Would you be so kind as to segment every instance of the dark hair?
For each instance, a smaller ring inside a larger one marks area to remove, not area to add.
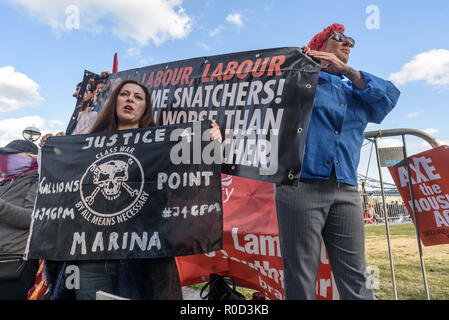
[[[143,128],[155,125],[155,121],[153,117],[152,108],[151,98],[150,94],[148,90],[145,86],[140,83],[136,81],[131,79],[127,79],[120,82],[114,89],[101,110],[93,126],[89,131],[89,133],[93,133],[107,131],[113,131],[117,130],[118,126],[118,119],[116,111],[116,106],[117,98],[123,86],[127,84],[135,84],[141,87],[145,93],[145,97],[146,107],[144,113],[141,118],[139,122],[139,128]]]

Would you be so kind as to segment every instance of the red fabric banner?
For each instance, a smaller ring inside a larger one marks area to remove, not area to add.
[[[27,296],[26,300],[40,300],[47,292],[49,288],[49,287],[43,279],[44,260],[39,260],[39,267],[37,272],[35,281],[34,285],[30,289]]]
[[[209,274],[214,273],[231,277],[237,284],[263,292],[269,299],[280,300],[285,299],[283,282],[284,278],[282,263],[274,198],[274,184],[222,174],[223,216],[223,250],[201,255],[178,257],[177,262],[182,285],[184,286],[209,281]],[[322,245],[321,262],[317,279],[317,299],[339,299],[326,252]]]
[[[449,243],[449,146],[441,146],[412,156],[408,158],[413,189],[414,200],[421,240],[425,246],[428,246]],[[411,197],[409,189],[409,180],[406,165],[400,166],[389,167],[390,173],[398,189],[412,219],[414,221]]]

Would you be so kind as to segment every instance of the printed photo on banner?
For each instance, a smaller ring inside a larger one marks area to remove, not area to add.
[[[79,134],[87,134],[97,118],[99,112],[102,108],[107,98],[116,84],[121,80],[117,79],[112,83],[111,79],[108,79],[108,75],[99,75],[85,69],[83,81],[79,83],[76,99],[77,99],[76,106],[73,113],[66,130],[66,135]]]

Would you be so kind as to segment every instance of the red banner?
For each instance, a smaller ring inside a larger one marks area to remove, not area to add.
[[[30,289],[27,296],[26,300],[38,300],[42,299],[47,292],[49,288],[49,287],[45,281],[43,280],[43,276],[44,260],[39,260],[39,267],[36,276],[35,282],[33,286]]]
[[[274,184],[258,181],[223,174],[222,179],[223,211],[223,250],[206,254],[181,257],[177,258],[178,269],[183,286],[209,281],[209,274],[216,273],[225,276],[230,276],[237,284],[263,292],[269,299],[280,300],[285,299],[283,283],[284,279],[274,198]],[[339,299],[326,252],[323,243],[322,247],[321,262],[317,279],[317,299]]]
[[[421,240],[425,246],[428,246],[449,243],[449,146],[441,146],[412,156],[408,158],[409,164],[417,217]],[[412,202],[409,189],[409,180],[406,165],[402,166],[389,167],[390,172],[412,219],[415,223],[413,215]]]

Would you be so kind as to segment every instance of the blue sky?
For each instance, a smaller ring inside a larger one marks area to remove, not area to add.
[[[45,133],[64,130],[74,109],[73,87],[81,80],[85,69],[98,73],[112,69],[113,55],[117,51],[120,71],[170,61],[235,52],[268,48],[305,45],[318,32],[331,23],[338,22],[345,25],[347,34],[357,40],[348,65],[395,82],[402,93],[398,104],[381,125],[370,124],[366,130],[405,128],[424,130],[444,144],[449,144],[449,46],[447,31],[449,27],[449,4],[448,0],[410,1],[401,0],[389,1],[370,0],[322,1],[317,2],[292,0],[225,1],[171,0],[107,0],[0,0],[0,32],[2,43],[0,54],[0,146],[18,137],[26,126],[35,125]],[[407,138],[409,153],[413,154],[429,148],[421,139]],[[370,144],[362,148],[362,158],[359,171],[365,173]],[[388,146],[400,144],[400,137],[380,139],[381,145]],[[372,161],[369,175],[375,177],[377,170]]]

